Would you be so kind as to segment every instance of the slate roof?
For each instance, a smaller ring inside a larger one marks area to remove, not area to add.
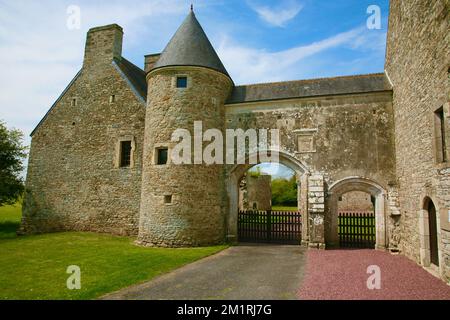
[[[234,87],[233,91],[227,102],[229,104],[274,100],[321,96],[364,93],[375,92],[390,91],[393,89],[384,73],[374,74],[328,78],[295,81],[272,83],[255,84],[238,86]]]
[[[144,101],[146,101],[147,95],[147,88],[146,75],[145,71],[141,69],[123,57],[119,60],[115,59],[116,64],[127,78],[133,86],[134,88]]]
[[[154,66],[152,70],[169,66],[200,66],[216,70],[228,76],[229,75],[201,26],[196,18],[194,13],[191,11],[162,53],[159,59]]]

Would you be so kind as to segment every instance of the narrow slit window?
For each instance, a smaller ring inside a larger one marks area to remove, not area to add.
[[[115,95],[111,95],[110,98],[110,103],[115,103],[116,101],[116,96]]]
[[[132,145],[131,141],[122,141],[120,145],[120,167],[124,168],[125,167],[130,167],[131,163],[131,157]]]
[[[445,124],[445,117],[443,108],[439,108],[435,113],[435,130],[436,150],[437,152],[436,157],[437,162],[440,163],[447,162],[448,160],[447,148]]]
[[[72,104],[71,102],[72,106],[76,106],[77,104],[77,100],[78,99],[74,98],[72,100]]]
[[[168,148],[159,148],[161,149],[157,149],[157,165],[166,165],[168,161]]]
[[[178,76],[176,80],[176,84],[177,88],[187,88],[187,77],[183,76]]]

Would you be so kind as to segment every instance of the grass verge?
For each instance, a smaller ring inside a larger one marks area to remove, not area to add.
[[[176,249],[139,247],[133,244],[135,239],[128,237],[119,237],[101,234],[72,232],[16,237],[15,232],[19,224],[21,208],[19,205],[0,208],[0,267],[2,271],[0,275],[0,299],[43,299],[47,300],[74,299],[92,299],[128,286],[146,281],[197,260],[216,253],[227,247],[221,246],[198,248]],[[72,265],[80,266],[81,272],[81,290],[68,290],[66,283],[70,275],[66,273],[67,268]]]

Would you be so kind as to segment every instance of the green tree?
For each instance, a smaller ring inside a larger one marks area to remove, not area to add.
[[[261,167],[257,166],[255,170],[255,168],[250,169],[248,172],[251,177],[258,177],[262,175],[263,174],[261,170]]]
[[[272,180],[272,204],[275,206],[297,206],[297,189],[298,187],[296,182],[295,175],[289,179],[278,178]]]
[[[21,131],[14,129],[9,130],[6,126],[4,122],[0,121],[0,206],[10,204],[14,204],[21,196],[24,190],[24,184],[23,180],[20,176],[24,168],[23,161],[26,157],[26,152],[27,148],[23,145],[23,134]]]

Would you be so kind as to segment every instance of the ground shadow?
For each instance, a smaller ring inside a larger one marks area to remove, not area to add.
[[[12,222],[8,221],[6,222],[0,222],[0,239],[7,239],[14,238],[16,237],[16,233],[20,225],[20,223],[18,222]]]

